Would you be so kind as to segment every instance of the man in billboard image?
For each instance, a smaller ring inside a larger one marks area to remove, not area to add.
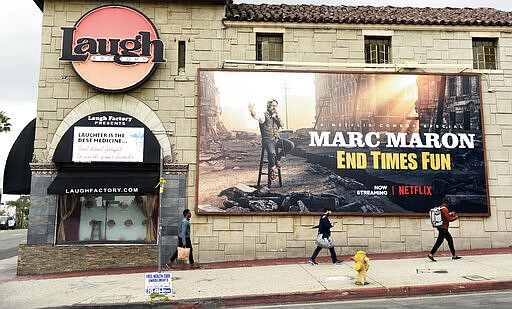
[[[267,110],[263,113],[258,113],[255,111],[253,103],[249,103],[248,107],[251,115],[254,119],[258,121],[262,140],[262,145],[267,153],[269,169],[271,173],[271,179],[276,181],[278,173],[278,169],[281,168],[281,158],[290,152],[294,147],[294,143],[284,138],[281,138],[279,134],[279,129],[285,125],[277,112],[278,101],[272,99],[267,102]]]

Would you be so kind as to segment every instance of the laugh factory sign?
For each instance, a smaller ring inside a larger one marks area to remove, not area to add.
[[[63,33],[62,42],[61,61],[70,61],[77,74],[87,83],[98,90],[108,92],[125,92],[137,87],[146,81],[155,70],[157,64],[167,62],[164,58],[164,43],[159,38],[156,28],[148,18],[140,12],[132,8],[118,5],[109,5],[94,9],[81,17],[73,27],[61,27]]]

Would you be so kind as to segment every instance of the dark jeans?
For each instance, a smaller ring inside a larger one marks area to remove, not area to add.
[[[434,254],[435,254],[438,249],[441,245],[445,238],[447,240],[452,256],[455,256],[455,250],[452,237],[448,230],[443,228],[437,227],[437,229],[439,232],[438,237],[430,253],[433,255]]]
[[[191,249],[190,250],[189,259],[189,263],[192,264],[194,263],[193,255],[193,251],[192,247],[191,240],[190,238],[186,238],[186,247]],[[177,256],[177,248],[175,252],[173,255],[170,259],[171,262],[173,262],[176,260]],[[183,245],[182,238],[178,237],[178,245],[179,247],[183,247]]]
[[[337,261],[337,258],[336,253],[334,247],[330,248],[329,249],[333,263]],[[318,255],[319,253],[323,248],[318,246],[317,247],[314,251],[313,254],[310,259],[314,261]]]
[[[286,139],[278,138],[263,138],[262,141],[262,145],[267,153],[269,168],[276,166],[276,162],[280,160],[284,156],[290,152],[294,147],[294,143]]]

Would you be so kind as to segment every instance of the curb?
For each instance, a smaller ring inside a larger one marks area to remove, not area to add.
[[[239,296],[234,296],[206,299],[189,299],[153,304],[158,306],[172,304],[174,309],[203,308],[207,308],[229,306],[235,307],[239,306],[292,303],[302,303],[326,301],[334,301],[360,299],[392,297],[398,297],[458,293],[466,293],[470,292],[512,289],[512,281],[491,281],[487,282],[478,282],[458,283],[418,286],[408,286],[387,288],[383,287],[342,290],[330,290],[306,292],[300,292],[273,294],[266,294]]]

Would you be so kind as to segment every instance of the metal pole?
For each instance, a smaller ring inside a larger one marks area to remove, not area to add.
[[[158,188],[159,196],[159,202],[158,223],[158,231],[157,235],[158,249],[158,271],[160,274],[162,268],[161,264],[161,248],[162,244],[161,235],[162,228],[161,223],[161,205],[162,191],[160,187]],[[160,148],[160,154],[159,181],[159,185],[162,186],[162,184],[160,180],[163,176],[163,150],[164,149]]]
[[[289,130],[288,121],[288,111],[287,94],[287,83],[285,79],[284,86],[285,102],[285,109],[286,125],[286,130]]]

